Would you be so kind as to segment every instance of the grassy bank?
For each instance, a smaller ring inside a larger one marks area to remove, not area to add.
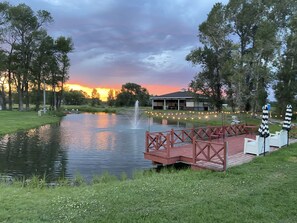
[[[98,112],[111,113],[116,113],[120,110],[119,108],[111,107],[107,107],[101,106],[103,107],[97,107],[85,105],[64,105],[62,109],[70,111],[73,109],[73,110],[77,110],[81,112],[87,112],[94,113]]]
[[[61,118],[54,115],[47,114],[47,115],[38,116],[37,112],[30,112],[8,111],[0,111],[0,135],[4,135],[3,134],[15,132],[19,130],[24,130],[38,127],[39,126],[46,124],[55,123],[59,121],[60,119]]]
[[[18,183],[10,185],[4,183],[0,184],[0,222],[270,222],[297,222],[297,173],[296,169],[297,159],[297,144],[262,157],[256,158],[252,163],[229,169],[226,173],[219,172],[183,170],[179,171],[164,171],[160,173],[148,173],[144,175],[138,174],[134,180],[102,182],[92,185],[86,185],[77,187],[33,188],[31,186],[23,187]]]

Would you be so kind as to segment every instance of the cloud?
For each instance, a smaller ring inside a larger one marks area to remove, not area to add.
[[[131,0],[127,1],[113,0],[26,0],[12,0],[10,4],[16,4],[23,2],[35,10],[44,9],[49,11],[56,21],[48,27],[49,33],[55,37],[62,35],[72,37],[75,49],[71,55],[70,82],[82,83],[92,86],[97,85],[101,87],[120,86],[125,83],[130,82],[146,85],[155,86],[161,83],[180,88],[186,87],[193,77],[197,69],[193,68],[185,59],[186,55],[199,44],[197,36],[198,25],[205,20],[212,6],[217,1],[167,0]],[[225,0],[223,4],[229,1]]]

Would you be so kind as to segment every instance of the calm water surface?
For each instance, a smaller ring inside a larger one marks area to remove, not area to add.
[[[89,180],[95,175],[100,175],[105,172],[118,176],[125,172],[130,177],[135,170],[148,169],[152,167],[151,162],[144,160],[143,155],[145,145],[145,131],[163,131],[175,128],[186,127],[185,124],[167,123],[162,122],[158,123],[155,120],[141,119],[137,128],[133,130],[131,118],[127,115],[120,115],[100,113],[98,114],[72,114],[65,116],[59,124],[43,126],[39,128],[7,135],[0,137],[0,174],[12,176],[24,176],[29,177],[33,175],[46,175],[47,179],[54,180],[60,177],[65,177],[70,178],[79,172],[85,179]]]

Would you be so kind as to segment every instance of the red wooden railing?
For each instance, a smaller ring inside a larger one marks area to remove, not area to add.
[[[243,134],[246,134],[247,132],[243,123],[238,125],[224,126],[213,126],[196,128],[180,130],[174,130],[163,132],[146,132],[146,153],[157,151],[160,153],[165,153],[167,158],[171,157],[170,156],[170,150],[178,145],[186,143],[193,143],[193,163],[195,163],[199,160],[205,161],[217,164],[222,165],[224,170],[226,170],[227,150],[227,146],[225,143],[221,144],[209,141],[205,141],[213,138],[211,137],[218,132],[223,133],[223,136],[231,136]]]
[[[224,126],[212,126],[196,128],[189,129],[177,130],[172,129],[171,131],[159,132],[146,132],[146,152],[148,152],[156,150],[160,151],[161,150],[165,150],[171,147],[172,149],[176,144],[187,143],[192,143],[193,139],[200,140],[207,140],[211,139],[211,135],[215,134],[217,132],[222,132],[224,136],[231,136],[244,134],[248,133],[247,132],[243,123],[238,125]]]
[[[170,155],[170,149],[171,145],[170,138],[170,134],[166,133],[158,132],[160,133],[154,133],[146,132],[146,152],[148,153],[152,151],[166,152],[168,158]]]
[[[226,170],[227,166],[227,144],[226,142],[222,143],[216,143],[207,141],[195,140],[194,138],[193,143],[193,161],[191,161],[195,164],[199,161],[205,161],[211,163],[218,164],[216,165],[221,165],[224,171]]]

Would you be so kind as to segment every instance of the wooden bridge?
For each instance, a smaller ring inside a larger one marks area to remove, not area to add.
[[[231,166],[250,161],[255,156],[251,155],[243,154],[244,137],[255,138],[255,135],[248,131],[252,128],[248,128],[243,124],[238,125],[224,126],[216,126],[204,127],[180,130],[176,130],[172,129],[171,131],[163,132],[146,132],[146,146],[144,154],[144,158],[150,160],[154,163],[167,165],[179,162],[189,164],[194,169],[204,168],[224,171]]]

